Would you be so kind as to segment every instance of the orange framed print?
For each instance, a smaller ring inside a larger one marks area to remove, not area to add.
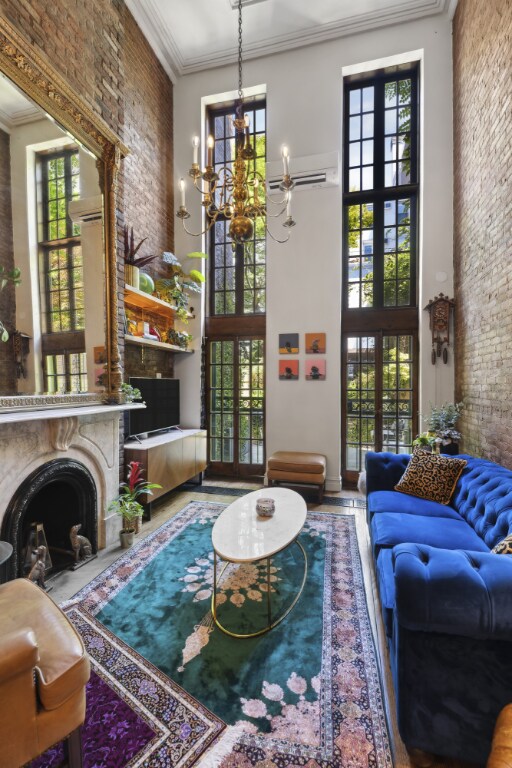
[[[326,333],[305,333],[305,348],[306,354],[325,354],[326,350]]]
[[[279,354],[297,354],[299,351],[299,333],[284,333],[279,335]]]
[[[298,380],[299,376],[299,360],[279,360],[279,380]]]
[[[305,376],[306,380],[318,381],[322,381],[326,379],[326,363],[325,359],[310,358],[305,360],[305,368],[306,372]]]

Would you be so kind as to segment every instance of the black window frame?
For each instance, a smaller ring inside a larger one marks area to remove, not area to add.
[[[418,298],[418,200],[420,179],[418,158],[419,134],[419,62],[406,68],[387,69],[373,74],[347,78],[344,85],[343,156],[343,228],[345,235],[343,239],[342,300],[344,325],[346,321],[352,326],[358,314],[366,315],[363,331],[367,329],[369,319],[373,327],[381,327],[385,320],[381,313],[392,314],[413,310],[417,314]],[[411,242],[410,279],[411,293],[409,303],[396,306],[384,306],[384,202],[406,198],[411,199]],[[408,184],[385,187],[384,128],[384,85],[389,82],[402,80],[411,78],[411,178]],[[352,205],[373,204],[373,230],[374,284],[375,290],[373,307],[348,307],[349,279],[348,208]],[[349,150],[350,90],[375,87],[374,122],[374,184],[372,189],[349,192]],[[408,323],[410,327],[413,314],[409,312]],[[375,321],[370,320],[370,315],[375,315]]]
[[[216,274],[215,255],[215,224],[208,232],[208,250],[210,258],[209,281],[210,286],[208,304],[210,318],[264,317],[266,313],[266,296],[264,311],[244,312],[244,288],[245,244],[236,244],[234,250],[235,254],[234,305],[234,312],[216,312],[215,303],[215,278]],[[214,124],[217,117],[235,116],[235,102],[228,105],[209,107],[207,114],[207,126],[209,135],[215,136]],[[248,100],[244,105],[244,112],[251,111],[255,112],[260,109],[264,109],[265,115],[264,135],[267,136],[267,113],[266,98],[260,97],[253,100]],[[257,130],[254,119],[250,135],[254,138]],[[265,285],[261,289],[266,295],[266,244],[265,247]],[[220,213],[217,221],[226,223],[228,227],[228,220]],[[256,243],[255,235],[251,242]],[[236,137],[238,141],[241,137]]]

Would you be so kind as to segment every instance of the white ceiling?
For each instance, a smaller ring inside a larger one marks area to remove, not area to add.
[[[441,13],[453,14],[458,0],[243,0],[243,52],[244,60],[392,24]],[[238,36],[237,0],[126,0],[127,5],[172,80],[181,75],[234,62],[237,56]]]
[[[29,99],[10,82],[5,76],[0,74],[0,127],[8,132],[16,125],[30,122],[41,117],[41,110]]]

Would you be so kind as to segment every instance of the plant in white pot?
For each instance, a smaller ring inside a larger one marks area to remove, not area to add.
[[[127,548],[132,545],[138,522],[142,518],[144,511],[142,504],[138,500],[139,496],[147,494],[152,496],[152,489],[161,488],[159,484],[148,482],[142,478],[141,462],[131,461],[128,466],[127,481],[120,484],[120,494],[109,505],[108,509],[118,514],[122,517],[122,527],[120,531],[120,539],[122,548]]]

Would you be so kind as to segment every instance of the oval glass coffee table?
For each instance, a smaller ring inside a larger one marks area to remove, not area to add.
[[[213,527],[212,534],[212,541],[214,552],[213,590],[211,608],[215,624],[227,635],[237,638],[249,638],[264,634],[282,622],[294,607],[303,591],[307,575],[307,558],[305,550],[297,538],[303,527],[306,519],[307,509],[304,499],[294,491],[282,488],[267,488],[248,493],[231,504],[220,514]],[[267,624],[258,631],[242,634],[231,631],[220,622],[217,613],[217,589],[226,568],[233,563],[255,563],[266,559],[267,596]],[[270,568],[271,558],[291,545],[293,542],[297,545],[304,558],[304,570],[301,584],[295,596],[284,612],[276,618],[272,617]],[[272,498],[275,503],[275,514],[271,517],[259,516],[256,511],[257,498]],[[217,572],[217,556],[224,562],[220,575]]]

